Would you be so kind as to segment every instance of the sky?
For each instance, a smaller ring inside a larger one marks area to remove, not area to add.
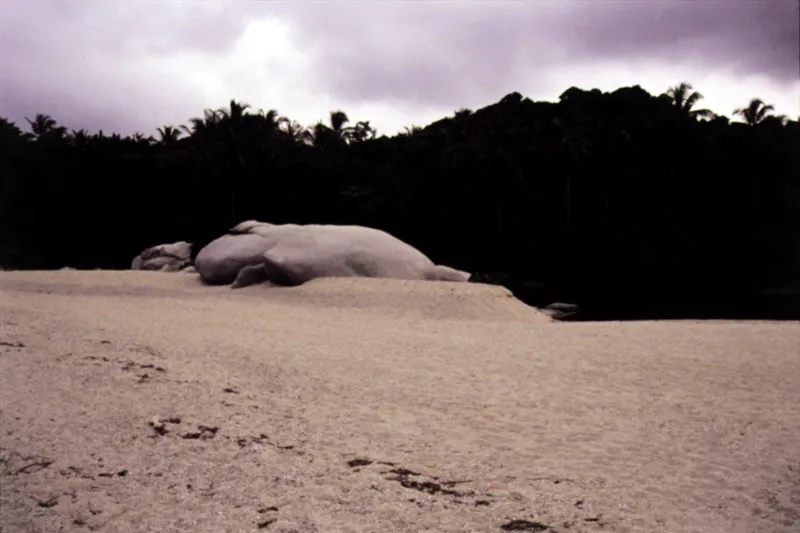
[[[367,120],[382,134],[391,135],[411,124],[424,126],[461,108],[479,109],[516,90],[531,99],[554,101],[570,86],[607,91],[637,84],[656,95],[685,80],[706,97],[701,106],[732,118],[732,111],[757,96],[792,118],[800,116],[800,0],[641,0],[417,1],[90,0],[0,0],[0,114],[27,129],[25,118],[46,112],[68,128],[129,134],[137,131],[152,134],[159,126],[185,124],[208,108],[226,107],[232,97],[257,109],[273,109],[307,126],[327,118],[331,110],[344,110],[352,121]]]

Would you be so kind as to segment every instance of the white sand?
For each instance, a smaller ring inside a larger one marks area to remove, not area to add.
[[[204,287],[192,275],[145,272],[63,271],[55,272],[0,272],[0,524],[2,533],[48,531],[256,531],[341,532],[505,531],[800,532],[800,323],[700,321],[557,323],[510,297],[504,289],[479,285],[356,279],[321,280],[293,289]],[[371,464],[348,466],[355,458]]]

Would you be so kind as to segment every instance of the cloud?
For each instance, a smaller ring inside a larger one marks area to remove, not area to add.
[[[501,85],[498,97],[515,90],[527,67],[538,63],[546,64],[552,57],[546,47],[537,46],[530,27],[521,22],[535,11],[540,15],[540,24],[552,17],[553,7],[545,3],[515,3],[377,2],[356,4],[358,8],[351,10],[336,8],[342,4],[323,4],[324,8],[309,12],[299,10],[285,15],[297,28],[299,42],[315,53],[318,80],[329,93],[348,101],[384,102],[439,107],[456,107],[458,101],[473,101]]]
[[[515,90],[536,99],[553,99],[571,85],[609,90],[636,83],[657,94],[676,82],[688,81],[707,96],[708,107],[730,114],[730,101],[759,96],[790,115],[798,114],[800,7],[791,0],[721,0],[652,2],[563,0],[471,2],[265,2],[56,0],[41,3],[12,0],[0,4],[0,114],[18,121],[41,110],[69,126],[127,133],[137,130],[152,132],[158,125],[183,123],[206,108],[223,106],[232,98],[281,112],[306,124],[324,118],[331,109],[345,109],[354,120],[369,119],[382,131],[391,132],[411,123],[423,124],[461,107],[482,107]]]
[[[547,81],[550,71],[574,63],[615,60],[623,62],[680,65],[689,72],[708,71],[765,77],[787,86],[798,79],[799,36],[798,25],[798,6],[788,0],[743,1],[665,2],[653,3],[622,1],[511,2],[473,3],[430,2],[357,4],[357,10],[344,10],[337,2],[310,13],[299,9],[286,15],[297,25],[301,42],[318,50],[317,65],[319,77],[330,92],[350,101],[408,101],[437,105],[453,105],[454,100],[488,96],[496,86],[514,90],[533,75]]]
[[[173,2],[108,2],[90,0],[78,2],[55,1],[46,3],[7,2],[0,4],[0,27],[2,55],[0,66],[0,113],[17,120],[42,111],[65,123],[111,131],[129,131],[131,125],[154,127],[160,123],[158,116],[180,101],[196,99],[193,89],[176,78],[174,65],[155,59],[169,49],[169,58],[180,59],[181,54],[212,58],[222,54],[235,43],[242,29],[233,21],[217,20],[216,8]]]
[[[574,51],[582,55],[591,54],[602,57],[633,57],[646,60],[685,63],[708,70],[767,77],[784,83],[797,81],[799,72],[800,44],[800,5],[790,0],[713,0],[700,2],[677,2],[643,3],[612,2],[594,3],[580,13],[590,19],[596,17],[597,23],[584,25],[581,39],[575,41]]]

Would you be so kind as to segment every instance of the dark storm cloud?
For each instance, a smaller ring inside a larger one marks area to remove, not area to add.
[[[155,1],[135,1],[113,2],[102,0],[33,2],[21,0],[11,0],[0,3],[0,114],[22,123],[22,118],[43,111],[65,124],[110,131],[151,130],[163,120],[164,112],[179,102],[198,98],[189,87],[164,86],[164,79],[138,68],[137,59],[184,52],[213,55],[228,52],[241,33],[246,21],[245,13],[234,10],[222,11],[223,4]]]
[[[341,3],[317,4],[318,10],[287,13],[287,19],[295,23],[299,41],[316,53],[319,82],[327,87],[332,96],[352,101],[400,101],[418,105],[451,106],[455,100],[486,93],[487,89],[500,86],[511,87],[528,66],[547,60],[549,50],[538,45],[538,24],[529,16],[536,11],[543,20],[552,17],[552,7],[545,4],[528,3],[428,2],[377,2],[373,3],[355,3],[346,10]]]
[[[597,2],[574,12],[576,18],[584,12],[587,20],[595,19],[596,23],[587,23],[582,26],[581,37],[573,48],[577,52],[607,56],[632,56],[670,61],[687,60],[697,66],[727,70],[743,74],[759,74],[781,82],[793,82],[799,79],[798,62],[800,55],[800,4],[795,0],[704,0],[695,2],[681,1],[669,1],[654,3]]]
[[[640,2],[607,0],[590,2],[585,0],[570,2],[464,2],[356,3],[345,9],[343,3],[316,4],[316,10],[298,10],[286,15],[295,22],[302,41],[318,51],[318,75],[333,95],[352,101],[407,101],[449,106],[456,100],[502,96],[492,92],[531,91],[530,79],[547,84],[548,69],[571,64],[588,64],[594,59],[619,59],[645,63],[666,62],[687,67],[687,79],[693,71],[762,75],[785,85],[798,80],[799,5],[795,0],[727,0]]]
[[[558,67],[591,68],[594,60],[621,60],[634,65],[665,64],[686,68],[685,82],[702,72],[761,75],[787,87],[798,79],[798,1],[792,0],[665,0],[658,2],[600,0],[504,2],[261,2],[133,0],[7,0],[0,3],[0,114],[18,120],[42,110],[70,126],[122,131],[152,128],[167,121],[182,121],[202,108],[204,95],[177,74],[185,54],[226,58],[249,21],[268,16],[280,19],[292,29],[296,47],[311,56],[315,65],[304,82],[342,105],[386,103],[414,108],[454,108],[472,101],[478,106],[516,90],[534,96],[539,92],[553,92],[551,73]],[[173,56],[175,68],[153,66],[153,59],[168,62]]]

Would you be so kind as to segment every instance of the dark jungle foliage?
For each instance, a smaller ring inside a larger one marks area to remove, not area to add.
[[[645,307],[679,305],[683,298],[725,300],[720,295],[794,285],[800,274],[800,123],[772,114],[771,107],[756,99],[735,113],[745,121],[737,123],[695,107],[701,96],[685,83],[655,97],[636,85],[607,93],[570,88],[557,103],[531,101],[515,92],[476,112],[464,109],[425,127],[412,127],[395,137],[378,136],[367,120],[351,125],[343,111],[331,112],[330,122],[306,128],[272,110],[253,112],[239,102],[190,120],[188,126],[159,127],[157,138],[71,131],[41,113],[29,119],[31,134],[0,118],[0,264],[7,268],[128,268],[132,257],[147,246],[184,239],[195,243],[195,251],[239,221],[252,218],[273,222],[360,224],[385,229],[424,251],[435,261],[476,273],[476,278],[502,282],[530,301],[571,298],[599,315],[620,316],[608,310],[627,306],[643,316]]]

